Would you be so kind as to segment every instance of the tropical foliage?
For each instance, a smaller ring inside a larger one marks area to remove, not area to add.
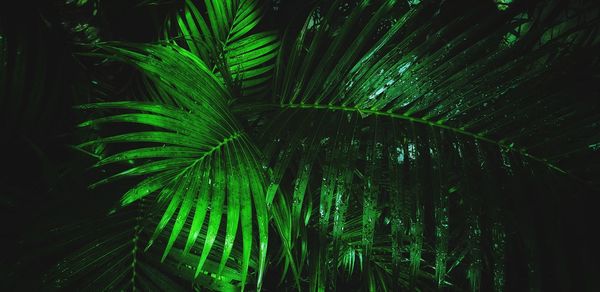
[[[600,57],[600,5],[594,1],[445,1],[341,0],[304,3],[248,0],[133,1],[128,11],[154,11],[153,33],[147,40],[109,34],[109,0],[59,2],[43,11],[62,21],[62,42],[73,54],[65,54],[73,73],[71,110],[61,104],[68,102],[52,92],[51,54],[33,50],[32,44],[44,43],[44,31],[54,29],[41,23],[35,34],[8,21],[0,26],[0,79],[5,125],[38,150],[35,130],[40,117],[54,117],[66,110],[79,122],[69,123],[70,155],[80,162],[54,168],[65,169],[47,193],[55,195],[73,188],[72,179],[90,186],[76,195],[63,195],[52,208],[58,213],[80,209],[48,223],[51,228],[22,235],[35,252],[16,259],[10,279],[19,281],[34,258],[48,259],[38,288],[89,290],[245,290],[484,291],[545,290],[594,291],[595,247],[588,235],[595,219],[591,205],[600,188]],[[6,208],[15,205],[6,194]]]

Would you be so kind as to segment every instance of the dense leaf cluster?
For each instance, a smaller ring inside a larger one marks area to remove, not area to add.
[[[56,1],[26,10],[27,17],[2,15],[0,30],[0,95],[3,128],[9,137],[4,153],[34,157],[13,167],[41,169],[3,177],[2,208],[28,217],[25,228],[12,228],[6,234],[19,240],[11,248],[20,251],[6,260],[8,289],[147,290],[229,290],[500,291],[594,291],[597,250],[587,233],[594,230],[593,202],[600,188],[600,5],[594,1],[446,1],[344,0],[307,2],[240,0],[131,1],[119,4],[103,0],[84,1]],[[138,21],[135,27],[122,22],[125,12]],[[20,283],[33,274],[42,274],[29,284]],[[41,211],[22,211],[34,205]]]

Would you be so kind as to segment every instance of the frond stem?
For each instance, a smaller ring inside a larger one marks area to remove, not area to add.
[[[290,103],[288,104],[281,104],[280,106],[285,108],[306,109],[321,110],[342,111],[387,117],[394,119],[401,119],[434,127],[450,131],[473,138],[480,141],[491,143],[505,150],[516,152],[523,156],[546,165],[549,168],[564,174],[572,176],[566,171],[550,162],[546,159],[534,156],[526,152],[526,149],[515,147],[514,144],[495,140],[489,138],[463,129],[454,127],[440,123],[434,122],[424,119],[387,111],[382,111],[367,109],[362,109],[353,107],[339,106],[328,104],[322,104]]]
[[[215,151],[218,150],[226,144],[231,142],[232,141],[241,137],[242,137],[243,133],[241,132],[234,132],[231,136],[227,137],[222,141],[218,144],[214,146],[208,151],[204,153],[201,157],[197,159],[192,163],[188,166],[183,169],[176,177],[176,178],[180,175],[184,173],[189,169],[193,167],[199,162],[203,160],[205,158],[210,155]]]
[[[220,142],[220,143],[213,147],[197,160],[198,162],[207,156],[211,155],[213,152],[219,149],[225,145],[226,144],[242,136],[242,133],[240,132],[236,132],[231,135],[232,136],[227,137]]]

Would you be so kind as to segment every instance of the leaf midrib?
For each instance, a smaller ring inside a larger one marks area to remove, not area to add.
[[[341,111],[366,114],[386,117],[394,119],[401,119],[434,127],[446,130],[466,136],[470,137],[477,140],[494,144],[502,149],[515,152],[525,157],[543,164],[549,168],[579,180],[581,179],[564,170],[546,159],[529,154],[525,149],[517,147],[512,143],[497,141],[479,134],[475,133],[459,128],[440,123],[433,122],[428,120],[392,112],[341,106],[326,104],[291,103],[290,103],[285,104],[279,104],[278,107],[283,108],[301,109],[322,110]]]
[[[235,14],[228,29],[226,38],[222,43],[221,41],[220,48],[221,52],[218,53],[222,53],[225,59],[227,58],[225,54],[229,45],[230,39],[233,29],[235,22],[239,16],[239,4],[240,6],[239,2],[238,5],[235,10]],[[212,69],[212,72],[215,73],[217,69],[217,65],[215,64]]]
[[[199,162],[200,162],[205,158],[221,148],[226,144],[229,143],[234,140],[239,138],[243,135],[242,132],[235,132],[229,136],[225,138],[218,144],[214,146],[209,150],[205,152],[202,156],[194,160],[194,162],[187,166],[181,171],[177,175],[174,179],[178,178],[179,176],[183,174],[189,169],[193,167]]]

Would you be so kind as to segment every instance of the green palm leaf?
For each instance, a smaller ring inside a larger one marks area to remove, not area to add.
[[[273,68],[273,63],[279,43],[276,34],[272,32],[251,33],[257,26],[261,17],[258,1],[246,0],[233,1],[213,0],[205,0],[207,15],[203,15],[192,1],[186,0],[184,10],[171,20],[178,32],[176,37],[167,37],[167,39],[183,39],[182,46],[186,47],[211,67],[213,71],[237,91],[244,95],[250,95],[266,91],[265,87],[270,78],[269,74]]]
[[[392,238],[386,250],[392,259],[385,270],[392,274],[392,289],[414,289],[428,268],[440,287],[449,286],[448,273],[460,264],[473,291],[480,289],[485,253],[495,255],[494,283],[500,291],[503,284],[503,254],[506,220],[497,208],[482,205],[481,192],[502,207],[501,192],[490,189],[474,178],[489,178],[492,173],[502,173],[502,177],[511,177],[512,169],[523,163],[532,168],[546,168],[561,174],[598,182],[571,163],[564,163],[566,153],[589,153],[588,145],[595,145],[600,138],[594,129],[598,114],[567,97],[580,85],[565,85],[556,73],[577,57],[562,49],[567,45],[573,50],[587,50],[590,43],[580,42],[597,26],[597,18],[574,21],[570,15],[548,20],[549,8],[541,6],[529,15],[547,26],[541,32],[521,29],[515,42],[507,46],[506,38],[522,25],[522,5],[501,13],[484,4],[469,7],[472,13],[439,16],[435,4],[422,4],[410,7],[395,1],[359,2],[349,10],[341,0],[330,4],[323,4],[309,14],[304,25],[282,45],[276,71],[274,101],[281,110],[272,117],[263,137],[266,156],[271,158],[274,173],[268,195],[269,199],[282,184],[291,190],[286,202],[275,201],[280,213],[290,215],[291,225],[281,218],[276,221],[278,232],[295,247],[308,241],[301,235],[312,230],[319,233],[318,243],[309,255],[297,249],[285,263],[302,267],[308,256],[311,290],[334,289],[341,250],[341,236],[348,209],[355,203],[362,214],[360,249],[363,268],[364,290],[373,289],[376,280],[372,273],[377,263],[373,250],[375,239],[383,234]],[[450,241],[468,242],[465,253],[451,251]],[[551,75],[563,87],[550,90],[542,86]],[[308,200],[318,204],[314,213],[304,203]],[[429,241],[427,227],[435,230],[434,241]],[[483,239],[493,233],[495,243],[491,245]],[[423,266],[423,260],[435,258],[433,266]],[[494,181],[485,181],[491,185],[511,186]],[[484,219],[500,223],[484,226]],[[546,31],[561,30],[548,38]],[[363,185],[362,189],[346,187],[353,184]],[[564,144],[546,137],[560,137]],[[529,241],[527,232],[518,240]],[[291,186],[282,180],[292,176]],[[578,119],[579,115],[590,116],[589,120]],[[344,260],[349,269],[353,260]],[[384,221],[389,221],[389,227],[381,227]],[[560,150],[551,145],[561,143]],[[458,207],[457,196],[462,198]]]
[[[152,235],[152,230],[161,218],[160,213],[152,213],[154,195],[151,195],[105,217],[80,223],[76,226],[63,227],[53,231],[54,236],[64,239],[54,243],[55,247],[72,248],[70,254],[63,259],[50,271],[45,276],[45,281],[50,286],[63,289],[108,290],[144,290],[185,291],[189,290],[190,284],[218,291],[237,288],[242,279],[240,265],[232,261],[223,267],[219,266],[218,257],[214,256],[207,260],[200,274],[196,275],[195,268],[200,256],[198,250],[182,251],[183,246],[186,242],[185,238],[179,237],[175,246],[167,257],[159,260],[165,243],[170,239],[165,233],[159,236],[160,244],[144,252],[143,245]],[[225,232],[219,232],[217,242],[224,242]],[[240,258],[242,250],[234,249],[231,255]],[[171,222],[166,228],[173,230],[178,222]],[[223,245],[217,243],[213,249],[223,251]],[[251,263],[252,268],[256,268],[256,261],[252,258]],[[185,223],[184,230],[188,231],[191,224]],[[206,240],[201,233],[198,240]]]
[[[157,202],[164,206],[164,212],[148,244],[150,246],[174,219],[174,224],[162,257],[164,261],[179,237],[183,237],[182,230],[190,215],[194,215],[184,248],[183,255],[198,243],[202,247],[195,274],[199,274],[213,250],[225,211],[227,224],[224,247],[218,270],[222,272],[230,258],[231,251],[236,238],[238,222],[241,222],[243,249],[241,286],[245,284],[253,243],[252,228],[258,228],[258,247],[260,262],[258,270],[258,285],[259,289],[265,263],[267,242],[267,215],[263,189],[264,179],[258,163],[256,150],[231,115],[226,105],[228,93],[220,82],[203,62],[192,54],[173,45],[165,46],[139,45],[119,46],[107,44],[100,47],[135,65],[147,74],[155,83],[172,96],[181,107],[140,102],[109,102],[84,105],[79,107],[86,109],[105,109],[128,112],[84,122],[80,126],[101,126],[107,124],[134,124],[148,131],[134,131],[100,138],[82,143],[79,147],[85,147],[101,143],[153,144],[157,146],[137,148],[120,152],[99,161],[97,166],[135,160],[144,161],[99,182],[106,183],[121,177],[146,177],[122,197],[121,204],[128,205],[153,193],[158,193]],[[251,220],[253,210],[256,215],[256,220]],[[202,230],[207,215],[207,228]]]
[[[163,44],[100,43],[88,46],[90,55],[127,62],[143,72],[137,88],[124,91],[138,101],[98,102],[79,107],[95,113],[78,126],[98,130],[101,137],[84,140],[78,150],[106,149],[94,167],[111,168],[111,173],[90,186],[96,187],[122,179],[138,181],[121,196],[120,207],[98,223],[103,233],[97,236],[86,230],[80,239],[91,239],[49,273],[49,280],[65,288],[171,290],[199,289],[234,290],[255,282],[257,290],[296,289],[314,291],[344,290],[387,291],[502,291],[520,288],[535,291],[553,288],[593,287],[582,281],[588,276],[565,272],[586,252],[574,251],[583,235],[579,228],[586,216],[569,209],[590,200],[574,194],[587,187],[598,187],[599,112],[592,93],[598,91],[598,35],[600,6],[596,3],[549,0],[464,3],[453,1],[312,1],[301,25],[290,24],[280,48],[274,33],[256,32],[260,18],[259,2],[206,0],[202,6],[190,0],[168,20]],[[267,260],[268,242],[275,243],[275,250]],[[278,272],[268,279],[263,286],[265,270]],[[0,82],[8,80],[6,70],[0,70]],[[161,1],[142,1],[149,5],[159,5]],[[554,278],[555,271],[569,276]]]

